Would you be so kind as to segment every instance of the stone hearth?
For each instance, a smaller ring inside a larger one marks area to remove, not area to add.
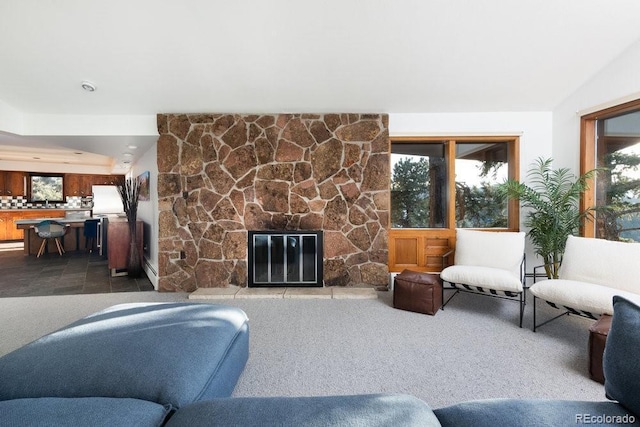
[[[247,285],[247,230],[324,230],[324,286],[386,286],[388,279],[387,229],[389,221],[389,184],[390,180],[388,116],[380,114],[280,114],[272,115],[218,114],[159,114],[158,118],[159,268],[159,289],[166,291],[190,291],[201,288]]]

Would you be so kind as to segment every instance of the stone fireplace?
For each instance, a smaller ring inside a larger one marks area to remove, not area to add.
[[[248,231],[279,230],[291,231],[322,230],[324,243],[323,276],[325,286],[386,286],[388,279],[387,229],[389,221],[390,158],[387,114],[159,114],[158,119],[159,275],[159,289],[165,291],[192,291],[199,287],[248,286]]]

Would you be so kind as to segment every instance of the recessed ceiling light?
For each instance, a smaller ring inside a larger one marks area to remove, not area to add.
[[[94,83],[93,83],[89,81],[83,81],[81,84],[81,86],[85,91],[92,92],[96,91],[97,89]]]
[[[137,146],[132,144],[133,145],[128,145],[127,148],[134,150],[138,147]]]
[[[132,153],[126,152],[125,153],[124,151],[123,156],[127,157],[131,157],[132,155]]]

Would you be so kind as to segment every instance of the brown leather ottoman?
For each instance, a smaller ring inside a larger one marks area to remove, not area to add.
[[[611,326],[612,316],[604,314],[589,328],[589,371],[590,377],[594,380],[604,384],[603,365],[603,357],[607,336]]]
[[[442,306],[442,283],[439,274],[417,272],[406,269],[394,278],[394,283],[393,306],[399,309],[421,313],[435,315]]]

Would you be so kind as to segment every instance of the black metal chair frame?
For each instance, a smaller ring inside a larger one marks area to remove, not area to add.
[[[534,295],[533,298],[533,332],[536,332],[538,328],[558,319],[562,317],[572,315],[576,315],[586,319],[597,320],[594,316],[590,314],[586,314],[570,308],[564,307],[565,311],[558,315],[546,320],[539,324],[535,323],[537,319],[536,308],[538,298]],[[534,267],[533,282],[536,283],[537,273],[535,272],[539,269],[544,267],[544,265],[539,265]],[[561,308],[554,304],[550,302],[543,299],[547,304],[554,308],[562,310]]]
[[[520,307],[519,323],[519,327],[522,328],[523,317],[526,304],[526,292],[527,288],[525,284],[526,256],[524,253],[520,265],[520,280],[523,286],[523,290],[520,292],[512,292],[514,296],[504,295],[500,295],[481,292],[470,289],[462,289],[457,287],[455,283],[448,282],[453,286],[447,287],[444,286],[445,281],[443,279],[442,294],[442,300],[443,302],[442,307],[443,311],[447,303],[456,295],[461,292],[484,296],[511,301],[518,302]],[[449,266],[448,259],[450,255],[455,251],[452,250],[442,255],[443,263],[442,261],[443,269]],[[444,290],[456,290],[455,291],[445,302],[444,295]]]

